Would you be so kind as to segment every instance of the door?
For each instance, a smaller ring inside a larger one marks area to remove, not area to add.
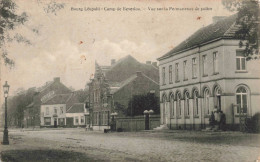
[[[67,117],[66,120],[66,127],[73,127],[73,117]]]
[[[57,128],[57,118],[54,118],[54,128]]]
[[[166,101],[164,104],[164,123],[162,124],[167,124],[167,114],[168,116],[166,105]]]
[[[166,105],[166,97],[164,94],[163,99],[163,109],[162,107],[163,113],[162,111],[163,115],[163,124],[166,124],[167,121],[166,117],[167,119],[167,112],[166,108],[167,110]]]

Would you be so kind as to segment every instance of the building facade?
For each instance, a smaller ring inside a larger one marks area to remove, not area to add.
[[[41,107],[42,103],[43,103],[51,98],[57,94],[64,94],[69,93],[72,91],[60,82],[60,78],[58,77],[54,78],[53,81],[47,82],[46,83],[46,84],[41,87],[36,89],[35,95],[34,95],[31,103],[27,106],[26,107],[24,111],[24,126],[27,127],[39,127],[41,124]]]
[[[88,118],[89,114],[88,109],[87,110],[84,103],[75,103],[67,110],[66,115],[66,127],[86,127],[86,126],[88,123]]]
[[[113,59],[111,62],[111,66],[99,66],[96,62],[96,69],[95,74],[88,84],[89,88],[89,98],[90,110],[89,108],[90,115],[90,119],[89,117],[91,127],[95,130],[102,130],[110,128],[111,120],[111,113],[116,112],[120,115],[126,115],[118,111],[119,109],[123,110],[127,109],[128,103],[131,98],[134,94],[140,94],[147,93],[151,90],[155,90],[155,93],[159,95],[159,87],[158,83],[159,77],[159,69],[155,63],[148,62],[145,64],[140,63],[131,56],[127,56],[116,62]]]
[[[59,94],[55,95],[42,103],[41,106],[41,115],[40,119],[41,121],[40,126],[43,127],[65,127],[66,125],[66,112],[73,104],[78,102],[76,95],[72,92],[72,93],[63,94]]]
[[[204,129],[209,123],[209,117],[214,110],[221,110],[226,116],[226,121],[228,128],[237,129],[241,120],[241,116],[252,117],[255,113],[260,111],[258,106],[260,103],[260,87],[258,86],[260,79],[260,64],[259,60],[253,60],[247,61],[243,54],[243,48],[239,48],[239,40],[234,40],[234,33],[237,28],[235,24],[236,18],[236,15],[225,18],[199,30],[175,48],[163,56],[159,58],[160,80],[160,95],[161,123],[171,129]]]

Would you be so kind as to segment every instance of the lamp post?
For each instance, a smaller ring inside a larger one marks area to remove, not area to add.
[[[5,100],[5,125],[4,132],[3,141],[3,145],[9,145],[8,134],[7,119],[7,99],[10,86],[6,83],[8,82],[6,80],[5,85],[3,85],[4,94]]]
[[[144,113],[145,121],[145,130],[149,130],[150,128],[149,124],[150,122],[150,115],[154,113],[154,111],[152,110],[148,110],[150,111],[146,110],[142,113]]]
[[[112,126],[111,130],[114,131],[116,130],[115,115],[116,116],[119,114],[116,112],[112,113],[111,112],[112,121],[111,128]]]

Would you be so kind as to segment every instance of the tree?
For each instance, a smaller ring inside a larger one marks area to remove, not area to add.
[[[11,0],[0,0],[0,43],[2,55],[3,61],[4,59],[5,64],[12,65],[14,65],[14,61],[8,57],[7,44],[12,41],[15,40],[19,42],[24,42],[28,44],[31,42],[21,35],[17,33],[13,35],[9,32],[13,30],[18,26],[24,24],[27,20],[28,17],[26,13],[24,12],[20,14],[18,14],[16,13],[17,5]]]
[[[28,89],[28,90],[11,97],[8,98],[8,121],[9,125],[11,125],[21,127],[23,122],[24,116],[24,110],[25,110],[27,105],[29,105],[33,100],[34,95],[35,97],[36,91],[33,89]]]
[[[128,116],[143,115],[143,112],[146,110],[153,110],[155,114],[160,114],[159,98],[153,94],[149,93],[145,95],[134,95],[132,99],[129,101],[127,110],[127,114]]]
[[[8,43],[15,41],[23,43],[30,45],[31,41],[24,36],[19,33],[12,33],[18,26],[23,25],[27,20],[28,22],[28,15],[24,12],[20,14],[16,13],[18,7],[14,1],[12,0],[0,0],[0,44],[2,56],[3,60],[6,65],[14,66],[14,60],[10,59],[8,56]],[[52,2],[43,3],[42,0],[37,0],[37,1],[39,5],[43,5],[43,9],[47,15],[49,13],[56,15],[57,15],[57,11],[64,8],[65,4],[64,3],[60,3]],[[31,31],[38,34],[39,33],[38,29],[33,28]]]
[[[260,12],[259,8],[259,4],[258,0],[222,0],[223,5],[229,10],[232,11],[238,11],[236,23],[237,27],[238,25],[238,29],[235,33],[235,37],[240,40],[239,43],[240,48],[244,48],[244,54],[247,60],[255,59],[259,59],[259,37],[260,39],[259,32],[260,28],[259,27],[259,16]]]

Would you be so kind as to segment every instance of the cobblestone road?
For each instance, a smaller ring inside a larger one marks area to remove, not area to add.
[[[59,149],[79,152],[83,152],[92,158],[97,160],[114,161],[222,161],[256,161],[260,155],[260,135],[254,134],[245,134],[238,132],[203,132],[181,131],[157,132],[136,132],[108,133],[104,134],[103,132],[88,132],[83,129],[64,129],[56,130],[43,129],[39,130],[30,131],[10,130],[10,146],[1,146],[0,151],[16,149]]]

